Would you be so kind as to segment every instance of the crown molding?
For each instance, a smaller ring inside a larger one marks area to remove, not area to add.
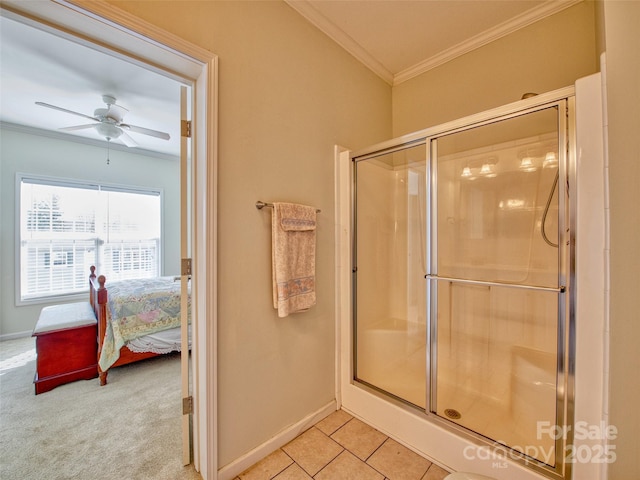
[[[287,4],[351,54],[390,85],[395,86],[487,44],[583,1],[585,0],[551,0],[538,7],[529,10],[513,18],[464,41],[406,69],[395,74],[389,70],[371,55],[351,37],[313,7],[311,3],[306,0],[284,0]]]
[[[393,86],[398,85],[408,80],[467,53],[534,23],[583,1],[584,0],[554,0],[532,9],[475,36],[398,73],[394,75]]]
[[[385,67],[364,49],[351,37],[323,15],[306,0],[284,0],[287,4],[342,47],[391,86],[394,81],[394,75]]]

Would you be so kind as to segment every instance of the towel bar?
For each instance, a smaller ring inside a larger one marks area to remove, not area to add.
[[[273,204],[271,203],[266,203],[261,201],[257,201],[255,205],[257,209],[262,210],[264,207],[273,208]],[[318,213],[322,213],[320,209],[316,209],[317,214]]]

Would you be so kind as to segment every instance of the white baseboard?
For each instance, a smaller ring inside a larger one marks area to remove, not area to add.
[[[334,400],[325,406],[282,431],[278,434],[246,454],[220,469],[217,476],[217,480],[231,480],[253,465],[292,440],[300,434],[336,410],[336,401]]]
[[[32,336],[32,331],[30,330],[31,331],[27,331],[10,334],[6,334],[0,335],[0,342],[3,341],[12,340],[20,338],[28,337]]]

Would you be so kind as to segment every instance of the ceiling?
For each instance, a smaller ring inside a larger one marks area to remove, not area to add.
[[[390,84],[398,84],[452,59],[577,3],[582,0],[285,0],[293,8],[340,44]]]
[[[127,134],[139,145],[131,151],[174,156],[179,156],[180,140],[179,132],[180,98],[180,83],[167,77],[120,58],[18,22],[0,15],[0,121],[12,127],[25,127],[69,139],[81,139],[87,143],[104,144],[104,138],[93,128],[61,133],[58,128],[98,123],[84,117],[39,106],[35,102],[43,102],[92,117],[97,108],[107,108],[101,96],[107,94],[116,98],[116,104],[128,109],[123,118],[124,123],[136,126],[169,133],[169,141],[133,132]],[[119,138],[111,141],[113,148],[126,148]]]
[[[88,118],[35,105],[36,100],[92,117],[96,108],[106,108],[101,96],[107,94],[117,98],[117,104],[127,109],[123,123],[170,133],[168,141],[137,133],[128,132],[138,145],[133,151],[158,153],[164,155],[177,156],[179,152],[179,82],[124,59],[16,21],[0,15],[0,122],[14,128],[28,128],[89,142],[105,142],[93,127],[61,134],[58,128],[94,123]],[[574,4],[580,0],[286,0],[287,4],[332,38],[392,86],[396,85],[447,61]],[[119,138],[111,141],[113,147],[123,146]]]

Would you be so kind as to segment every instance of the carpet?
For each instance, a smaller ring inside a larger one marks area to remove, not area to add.
[[[33,337],[0,342],[0,479],[5,480],[49,479],[154,480],[202,480],[192,466],[183,467],[181,459],[181,417],[180,354],[170,354],[109,370],[108,385],[100,388],[98,379],[70,383],[36,396],[33,383],[35,368],[35,343]]]

